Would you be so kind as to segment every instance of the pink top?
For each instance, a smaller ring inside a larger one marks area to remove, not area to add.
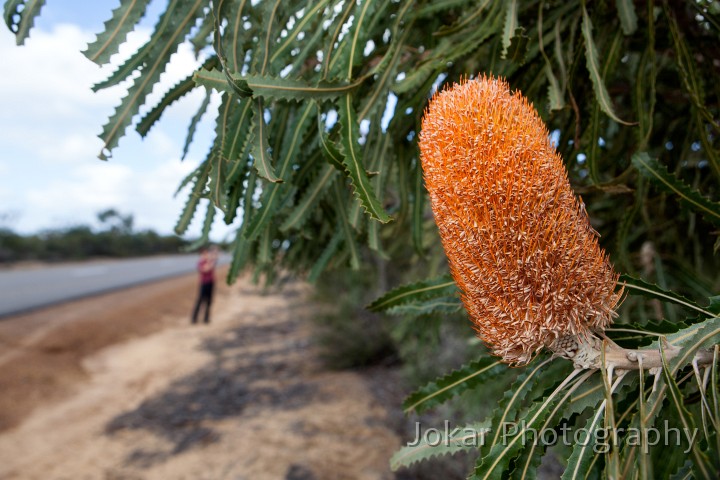
[[[200,274],[200,283],[205,284],[214,283],[214,261],[209,258],[204,257],[199,260],[197,265],[197,269]]]

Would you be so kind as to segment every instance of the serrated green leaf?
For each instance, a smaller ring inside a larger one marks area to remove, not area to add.
[[[292,229],[298,229],[302,226],[313,209],[326,193],[333,181],[337,178],[338,172],[333,166],[326,164],[323,167],[306,191],[296,207],[281,225],[280,230],[285,231]]]
[[[387,260],[389,256],[383,251],[381,238],[380,237],[380,224],[377,222],[368,222],[368,230],[367,234],[368,242],[368,247],[372,250],[376,252],[382,259]]]
[[[553,56],[558,64],[560,77],[559,79],[562,92],[566,90],[568,79],[568,75],[567,68],[565,64],[563,45],[563,39],[561,33],[561,22],[556,22],[553,30],[555,39],[553,52]],[[572,37],[571,36],[571,42],[569,48],[571,53],[573,48]]]
[[[522,27],[518,27],[515,32],[508,47],[506,54],[507,59],[519,65],[523,65],[526,60],[529,48],[529,44],[530,38],[525,33],[525,29]]]
[[[343,161],[343,155],[329,139],[325,131],[325,126],[319,107],[317,120],[318,126],[318,138],[323,156],[328,162],[331,165],[339,171],[345,174],[345,169]]]
[[[647,153],[641,152],[633,155],[631,160],[633,165],[644,176],[661,189],[674,194],[682,203],[695,211],[702,214],[705,218],[716,226],[720,225],[720,203],[714,202],[701,195],[698,191],[691,188],[670,172],[655,159],[650,157]]]
[[[681,393],[675,378],[675,373],[676,369],[671,370],[666,358],[665,349],[662,342],[658,342],[662,361],[662,369],[666,384],[668,387],[668,395],[671,404],[676,412],[685,432],[696,432],[695,422],[693,417],[684,404],[684,399]],[[712,475],[713,469],[707,456],[700,448],[697,442],[692,442],[691,448],[694,461],[694,471],[702,478],[709,480],[716,477]]]
[[[228,284],[233,284],[236,280],[241,270],[246,266],[249,256],[251,244],[244,239],[241,229],[238,229],[233,245],[232,252],[232,259],[226,280]]]
[[[491,7],[481,24],[467,35],[462,37],[456,41],[451,41],[447,38],[434,50],[432,56],[416,65],[406,72],[405,78],[392,89],[398,94],[416,93],[425,97],[428,90],[423,86],[425,83],[432,84],[437,78],[440,73],[444,72],[448,64],[478,49],[485,41],[502,28],[503,20],[503,2],[492,2]]]
[[[638,398],[638,415],[637,413],[638,425],[641,432],[647,431],[646,419],[647,417],[645,395],[645,373],[642,361],[642,357],[638,357],[638,383],[639,387]],[[648,446],[645,438],[641,435],[639,458],[637,462],[638,466],[639,476],[640,480],[649,480],[652,475],[652,466],[648,458]]]
[[[663,337],[680,351],[668,364],[669,371],[672,376],[682,367],[688,364],[699,349],[720,342],[720,318],[710,318],[702,323],[690,326],[674,334]],[[660,411],[668,392],[668,385],[663,376],[657,379],[650,394],[647,399],[645,408],[646,412],[644,423],[649,427],[653,425],[655,419]],[[646,350],[653,350],[657,351],[660,347],[660,342],[656,341]],[[631,427],[637,427],[640,423],[636,414],[631,423]]]
[[[4,16],[5,22],[8,27],[15,35],[17,45],[23,45],[33,27],[35,19],[40,13],[40,11],[45,4],[45,0],[6,0],[4,7]]]
[[[639,212],[643,204],[643,200],[647,186],[647,181],[643,178],[639,178],[637,182],[632,205],[624,213],[616,233],[616,244],[615,249],[619,259],[617,263],[621,270],[631,270],[631,263],[629,258],[628,245],[630,233],[635,226],[635,219]]]
[[[603,183],[600,177],[600,148],[601,128],[606,120],[600,116],[601,106],[599,102],[595,102],[592,107],[592,111],[590,123],[588,128],[590,132],[589,145],[589,149],[587,157],[587,166],[592,183],[599,186]],[[612,66],[616,64],[619,59],[622,41],[622,35],[618,31],[614,36],[609,48],[607,50],[605,63],[603,65],[602,78],[607,78],[611,71]]]
[[[429,16],[433,16],[440,12],[450,9],[459,7],[467,3],[470,3],[470,0],[436,0],[430,3],[421,6],[413,13],[416,17],[420,18]]]
[[[195,72],[193,76],[193,81],[197,84],[220,91],[228,91],[234,93],[241,98],[252,97],[253,91],[244,79],[238,76],[233,77],[230,72],[225,56],[223,48],[223,43],[220,31],[220,18],[218,13],[214,12],[214,45],[220,65],[220,70],[213,68],[202,68]],[[215,3],[215,9],[222,7],[222,4]],[[252,58],[257,58],[254,54]]]
[[[398,11],[392,30],[392,41],[387,51],[378,65],[371,72],[377,76],[372,92],[363,100],[363,104],[358,115],[359,120],[372,117],[377,112],[387,104],[379,99],[387,95],[391,84],[395,76],[402,57],[403,48],[412,30],[412,20],[403,28],[403,32],[400,34],[400,26],[404,20],[410,6],[414,4],[414,0],[406,0],[402,7]]]
[[[654,6],[648,3],[646,7],[649,21],[647,23],[647,46],[641,58],[640,64],[638,68],[636,79],[637,86],[636,90],[637,104],[636,110],[639,114],[638,122],[639,126],[639,134],[640,138],[637,147],[637,151],[642,151],[647,149],[652,133],[654,122],[655,107],[657,100],[657,88],[658,70],[656,49],[655,30]]]
[[[264,25],[264,37],[255,42],[255,47],[258,51],[255,57],[259,63],[256,67],[256,71],[262,75],[267,73],[270,55],[271,44],[274,38],[272,34],[276,27],[277,19],[277,12],[282,0],[275,0],[275,2],[265,1],[260,4],[261,15]]]
[[[234,183],[228,181],[227,206],[224,218],[225,225],[230,225],[235,219],[237,215],[237,211],[241,204],[241,200],[245,191],[245,189],[242,181],[238,181]]]
[[[400,286],[386,293],[371,303],[367,307],[369,310],[378,312],[387,310],[399,305],[423,302],[430,299],[457,294],[457,287],[451,276],[449,274],[438,277]]]
[[[353,270],[358,270],[360,267],[360,259],[357,245],[356,244],[354,232],[349,222],[347,211],[348,202],[343,197],[340,182],[334,182],[333,185],[334,204],[338,219],[338,230],[343,233],[344,241],[350,256],[350,265]]]
[[[204,161],[200,166],[195,169],[185,176],[178,186],[176,190],[173,195],[173,197],[177,197],[181,190],[187,186],[201,171],[205,165]]]
[[[720,295],[716,296],[713,296],[709,298],[710,303],[709,304],[705,309],[714,315],[720,315]]]
[[[383,135],[380,123],[380,117],[376,116],[371,122],[373,126],[367,134],[363,151],[363,157],[368,164],[368,174],[372,188],[377,192],[384,192],[384,182],[382,178],[383,167],[385,163],[384,150],[387,146],[386,140],[387,136],[383,139]],[[362,214],[363,208],[358,200],[355,198],[349,212],[349,222],[356,231],[360,233],[364,230],[365,222],[365,218]]]
[[[112,17],[105,22],[103,31],[98,34],[94,42],[89,43],[86,49],[82,52],[88,59],[97,64],[101,65],[109,62],[111,56],[118,52],[120,45],[124,43],[128,33],[134,29],[136,25],[144,15],[150,0],[121,0],[120,4],[112,13]]]
[[[697,62],[682,34],[674,14],[670,9],[666,1],[663,6],[668,22],[670,32],[675,48],[675,56],[676,62],[683,84],[691,99],[693,104],[701,113],[704,119],[709,122],[716,132],[720,132],[720,126],[708,109],[705,100],[705,94],[702,87],[701,78],[697,71]],[[713,165],[716,174],[720,174],[720,165]],[[707,133],[700,131],[700,135]]]
[[[492,36],[502,30],[506,2],[491,2],[491,7],[483,18],[482,23],[460,38],[446,39],[435,49],[432,57],[413,66],[411,70],[407,71],[405,79],[395,86],[394,91],[399,94],[417,92],[425,98],[427,90],[422,84],[427,83],[432,84],[436,79],[438,75],[446,70],[448,63],[453,62],[476,50]]]
[[[345,80],[349,80],[353,78],[352,70],[354,66],[362,61],[362,51],[366,43],[364,33],[365,29],[365,25],[371,15],[377,6],[378,0],[367,0],[358,3],[353,22],[347,35],[343,38],[343,42],[350,42],[348,53],[346,57],[347,61],[346,71],[344,75]]]
[[[561,410],[563,419],[571,419],[574,415],[581,414],[588,409],[598,411],[606,397],[606,391],[603,377],[592,371],[588,371],[572,386],[561,402],[566,402]],[[515,468],[513,472],[513,477],[522,480],[529,478],[536,478],[536,473],[547,445],[542,441],[538,442],[532,441],[515,461]],[[551,414],[548,418],[537,430],[542,433],[552,427],[551,422],[554,414]],[[624,380],[624,384],[628,385],[632,383]]]
[[[312,35],[309,38],[304,44],[299,54],[294,57],[295,58],[290,69],[290,75],[295,74],[302,76],[308,62],[316,61],[317,57],[317,52],[321,49],[320,45],[327,32],[321,28],[311,28]],[[318,16],[318,22],[324,21],[328,16]],[[330,11],[326,11],[329,15]]]
[[[254,239],[272,218],[281,203],[283,193],[286,189],[285,183],[289,180],[292,170],[291,165],[293,159],[299,155],[299,149],[305,133],[312,122],[313,118],[312,114],[315,108],[315,104],[308,102],[298,113],[294,121],[294,127],[290,129],[293,133],[283,136],[286,141],[282,148],[278,174],[279,182],[268,186],[263,193],[261,209],[256,213],[249,225],[245,235],[250,240]]]
[[[210,162],[206,159],[198,170],[195,178],[194,185],[188,197],[188,200],[178,220],[174,229],[176,234],[181,235],[185,233],[193,217],[202,196],[205,190],[210,170]]]
[[[330,261],[335,254],[343,238],[343,232],[338,229],[319,257],[310,270],[308,277],[308,281],[311,283],[316,283],[320,276],[326,269]]]
[[[189,39],[189,43],[193,46],[193,52],[196,57],[199,57],[201,51],[213,43],[211,37],[213,33],[214,23],[214,19],[212,14],[208,13],[205,14],[199,27]]]
[[[354,190],[354,194],[370,217],[383,223],[388,223],[391,219],[384,210],[371,185],[363,164],[357,141],[359,137],[359,127],[355,119],[355,114],[352,104],[352,98],[349,93],[340,100],[339,122],[341,123],[343,133],[340,147],[343,154],[343,164],[345,168],[345,172],[350,179]]]
[[[357,88],[365,79],[361,78],[351,82],[340,81],[336,82],[322,81],[312,84],[302,80],[296,80],[264,75],[252,75],[242,76],[230,73],[231,81],[228,81],[224,73],[217,70],[202,69],[194,74],[194,81],[198,84],[220,91],[233,91],[241,96],[263,97],[267,99],[276,99],[300,101],[305,100],[319,100],[336,98]],[[238,94],[238,89],[242,90]]]
[[[408,149],[401,149],[397,156],[398,157],[394,163],[397,173],[397,177],[396,181],[399,190],[398,195],[400,199],[400,208],[396,215],[400,224],[404,223],[408,215],[409,209],[411,203],[410,190],[411,184],[409,170],[414,158]]]
[[[421,413],[454,397],[469,389],[491,380],[505,371],[510,367],[494,358],[486,357],[464,365],[456,370],[427,384],[407,397],[403,403],[403,410],[407,413],[413,411]]]
[[[177,83],[167,91],[158,103],[146,114],[145,114],[136,127],[136,131],[144,138],[149,131],[160,118],[165,109],[194,89],[196,85],[193,80],[192,74]],[[216,57],[210,57],[202,68],[211,68],[218,63]]]
[[[568,362],[553,361],[550,357],[543,360],[537,359],[532,363],[521,368],[520,372],[513,383],[505,392],[497,407],[493,411],[491,415],[491,424],[497,426],[491,439],[483,448],[483,453],[488,453],[490,449],[501,441],[502,426],[507,423],[515,423],[518,419],[519,413],[524,406],[544,395],[546,386],[542,381],[543,378],[556,378],[561,375],[566,377],[569,367]],[[542,375],[537,374],[542,371]]]
[[[132,56],[123,63],[105,79],[91,86],[91,91],[96,92],[117,85],[129,78],[135,72],[142,68],[145,60],[148,56],[151,49],[152,44],[149,42],[132,54]]]
[[[622,30],[625,35],[632,35],[637,29],[637,15],[635,11],[634,2],[631,0],[616,0],[616,5],[621,24]]]
[[[713,345],[720,340],[720,318],[714,317],[701,322],[693,324],[674,333],[663,336],[664,339],[672,345],[681,349],[680,354],[670,360],[670,365],[675,373],[678,370],[689,363],[695,353],[699,349]],[[642,348],[649,350],[658,350],[661,342],[655,339],[648,347]]]
[[[684,464],[679,467],[677,471],[672,474],[669,478],[669,480],[694,480],[694,475],[692,469],[693,463],[689,458]]]
[[[212,202],[208,202],[207,209],[201,232],[201,238],[205,243],[209,241],[209,236],[212,226],[216,212],[215,206]]]
[[[413,244],[416,252],[421,255],[424,255],[423,246],[424,220],[426,193],[424,186],[422,170],[419,161],[417,161],[414,176],[414,184],[412,206],[412,226],[411,224]]]
[[[185,160],[189,151],[190,145],[191,145],[199,123],[202,117],[206,112],[211,100],[211,94],[209,90],[206,93],[205,97],[198,109],[191,119],[186,136],[181,156],[181,160]]]
[[[405,78],[395,85],[392,90],[398,95],[402,95],[414,91],[419,90],[421,85],[430,78],[435,79],[439,73],[442,67],[439,61],[438,57],[433,57],[415,66],[412,71],[406,73]],[[435,52],[441,56],[440,47]]]
[[[462,16],[457,22],[451,25],[442,25],[434,35],[439,37],[453,34],[463,30],[467,27],[470,27],[474,25],[480,15],[482,15],[485,9],[492,0],[485,0],[471,12]]]
[[[131,123],[133,116],[137,113],[155,84],[159,79],[171,57],[192,27],[204,4],[204,0],[178,0],[169,4],[168,8],[162,16],[151,39],[139,52],[144,52],[148,56],[148,60],[144,62],[141,75],[135,79],[127,94],[103,128],[100,138],[104,141],[104,146],[98,157],[104,160],[108,158],[124,133],[127,126]]]
[[[585,439],[581,442],[575,443],[571,454],[568,460],[567,466],[561,478],[563,480],[584,480],[592,462],[595,452],[598,436],[598,431],[603,428],[602,419],[602,414],[604,410],[604,401],[603,408],[598,408],[594,415],[589,418],[583,428],[586,433]]]
[[[227,280],[230,284],[234,282],[239,274],[240,270],[246,266],[249,260],[253,244],[245,239],[244,232],[253,215],[253,197],[256,191],[258,180],[257,172],[253,169],[249,169],[247,179],[247,185],[244,190],[243,203],[243,222],[240,228],[237,229],[233,247],[233,258],[228,273]]]
[[[626,274],[622,274],[619,279],[618,283],[623,285],[629,292],[652,298],[656,298],[664,302],[672,302],[694,310],[707,316],[712,316],[712,312],[702,308],[695,302],[669,290],[663,289],[657,285],[649,283],[643,280]]]
[[[296,22],[292,29],[288,31],[286,35],[280,44],[276,46],[269,60],[272,65],[280,56],[293,46],[300,33],[304,33],[304,29],[310,22],[315,20],[329,2],[329,0],[321,0],[316,2],[309,2],[308,7],[303,13],[302,17]]]
[[[390,140],[390,136],[383,133],[381,122],[381,116],[378,111],[375,118],[370,122],[374,127],[370,131],[365,141],[364,156],[369,159],[369,167],[370,171],[367,175],[372,175],[370,182],[375,192],[380,192],[381,198],[386,190],[386,182],[390,168],[387,165],[386,153]],[[364,228],[366,222],[369,226],[377,222],[372,221],[364,222],[366,217],[362,217],[362,205],[355,198],[350,214],[351,225],[360,233]],[[380,242],[375,242],[374,245],[378,246]],[[368,228],[368,234],[370,234],[370,228]],[[367,241],[370,242],[370,236]]]
[[[256,263],[259,267],[270,263],[272,257],[271,254],[271,226],[272,225],[268,224],[260,235],[258,241],[257,255],[257,259]]]
[[[209,196],[216,206],[225,212],[227,211],[225,197],[227,192],[226,183],[228,164],[232,156],[235,142],[233,133],[237,132],[236,126],[242,110],[238,104],[238,99],[230,94],[224,94],[218,110],[215,132],[215,138],[210,159],[211,168],[209,178]]]
[[[450,314],[460,312],[464,309],[461,300],[456,296],[448,296],[446,297],[441,297],[399,305],[389,308],[386,312],[391,315],[401,315],[418,316],[432,314]]]
[[[517,0],[510,0],[505,2],[505,18],[502,39],[502,51],[501,58],[505,59],[511,45],[513,36],[514,36],[519,26],[518,15],[518,4]]]
[[[545,50],[545,44],[542,27],[545,23],[543,17],[543,10],[541,7],[538,11],[538,48],[545,61],[545,66],[544,70],[548,83],[548,107],[551,111],[559,110],[564,107],[564,96],[563,94],[565,82],[565,78],[563,76],[563,86],[561,87],[553,70],[553,66],[551,61]],[[556,35],[555,40],[557,49],[557,43],[562,40]],[[560,22],[555,22],[556,31],[559,28]],[[560,74],[565,75],[563,65]]]
[[[323,50],[324,54],[322,79],[335,78],[340,76],[340,70],[342,66],[338,59],[342,58],[341,51],[348,46],[347,42],[337,42],[342,30],[354,8],[356,8],[356,4],[352,2],[346,2],[342,13],[337,17],[332,34],[328,36]]]
[[[575,414],[581,414],[590,409],[594,411],[600,406],[605,397],[604,386],[603,380],[601,375],[595,375],[584,383],[580,389],[572,395],[563,412],[563,418],[569,418]],[[631,383],[626,381],[625,384]]]
[[[582,32],[586,49],[586,55],[587,66],[590,76],[597,101],[603,111],[607,115],[615,121],[624,125],[633,125],[622,120],[615,114],[610,97],[605,86],[604,81],[600,72],[600,65],[598,52],[592,34],[593,25],[590,18],[584,6],[583,11]]]
[[[481,422],[451,429],[447,428],[444,432],[438,429],[433,430],[437,432],[437,436],[432,438],[429,429],[421,438],[414,444],[404,446],[393,455],[390,460],[391,471],[396,471],[402,467],[408,467],[415,463],[435,457],[453,454],[457,452],[475,450],[484,442],[484,438],[491,429],[489,422]]]
[[[253,104],[254,108],[252,120],[251,147],[250,152],[254,160],[254,166],[260,176],[271,182],[282,182],[282,178],[278,177],[272,164],[273,162],[268,139],[268,129],[264,119],[264,103],[262,98],[253,99]]]
[[[523,441],[520,440],[526,438],[530,429],[539,429],[541,422],[549,422],[554,416],[557,411],[564,403],[570,395],[572,388],[561,398],[559,396],[576,376],[580,375],[582,371],[576,369],[557,386],[553,392],[541,401],[536,402],[523,416],[524,421],[516,427],[517,434],[510,439],[505,438],[503,442],[495,443],[490,450],[488,454],[479,459],[472,478],[486,480],[500,478],[505,473],[509,471],[511,462],[522,453]],[[580,380],[588,378],[593,372],[585,372]],[[575,389],[583,382],[576,382]]]
[[[557,80],[550,66],[546,64],[545,73],[548,80],[548,104],[551,111],[560,110],[565,107],[564,97]]]
[[[230,124],[232,140],[229,144],[229,149],[225,154],[229,161],[229,165],[227,173],[227,181],[231,184],[236,183],[244,174],[249,167],[247,159],[251,144],[252,123],[253,109],[253,101],[248,98],[240,98],[239,117]]]

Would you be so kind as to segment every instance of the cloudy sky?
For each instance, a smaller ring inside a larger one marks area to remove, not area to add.
[[[213,119],[212,112],[206,115],[187,158],[181,162],[180,157],[189,120],[201,102],[203,94],[198,91],[173,105],[143,141],[134,130],[129,130],[107,163],[96,159],[103,143],[96,137],[127,87],[123,85],[97,93],[91,91],[90,86],[104,78],[112,69],[101,69],[80,53],[101,28],[118,1],[49,0],[24,46],[16,47],[13,35],[4,25],[0,26],[0,194],[0,226],[26,233],[81,224],[94,224],[97,212],[110,207],[133,215],[137,228],[151,228],[161,233],[170,233],[185,201],[185,194],[172,197],[180,181],[206,154],[210,143]],[[195,68],[197,62],[189,48],[180,48],[150,99],[150,105],[168,88]],[[154,1],[140,30],[129,35],[129,45],[112,59],[115,64],[148,38],[163,1]],[[218,221],[213,238],[221,239],[230,229]],[[201,219],[196,218],[188,235],[198,235]]]

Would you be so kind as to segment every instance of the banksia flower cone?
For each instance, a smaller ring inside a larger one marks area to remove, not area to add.
[[[612,321],[622,292],[614,292],[618,278],[599,244],[582,202],[572,192],[561,157],[551,145],[547,129],[535,110],[520,93],[511,94],[506,81],[487,78],[465,81],[435,95],[425,112],[419,141],[423,171],[434,215],[453,276],[462,293],[462,300],[479,337],[505,362],[518,365],[528,363],[543,346],[566,352],[588,340],[594,330],[604,330]]]

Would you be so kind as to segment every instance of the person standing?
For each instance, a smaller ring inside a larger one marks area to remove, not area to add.
[[[204,317],[204,323],[209,324],[209,317],[213,294],[215,278],[215,268],[217,260],[217,250],[214,248],[202,247],[200,254],[200,258],[197,265],[197,270],[199,274],[199,294],[193,311],[192,320],[193,324],[197,323],[198,312],[203,304],[205,306]]]

